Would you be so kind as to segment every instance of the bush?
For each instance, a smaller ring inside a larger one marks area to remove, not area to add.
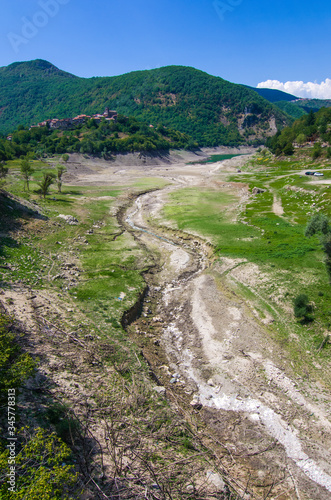
[[[294,307],[294,314],[296,318],[301,319],[302,322],[308,322],[313,320],[313,318],[311,314],[313,311],[313,306],[309,303],[309,299],[307,295],[305,294],[300,294],[294,299],[293,303]]]
[[[33,373],[35,365],[35,363],[29,354],[23,353],[18,343],[18,335],[14,330],[12,318],[0,313],[0,404],[7,401],[7,397],[8,389],[12,389],[20,387],[21,383]]]
[[[77,478],[73,465],[70,464],[71,452],[68,446],[59,439],[54,433],[50,433],[40,428],[31,433],[28,428],[22,428],[18,434],[18,440],[16,443],[16,448],[18,452],[15,459],[15,492],[9,490],[10,485],[7,481],[10,468],[9,449],[3,445],[0,448],[0,498],[3,500],[22,500],[26,499],[33,500],[68,500],[74,498],[69,494],[76,484]]]

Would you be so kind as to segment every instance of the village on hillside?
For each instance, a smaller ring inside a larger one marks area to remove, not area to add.
[[[83,114],[72,118],[59,119],[55,118],[46,120],[41,122],[36,125],[31,126],[30,129],[33,128],[48,126],[52,129],[66,130],[74,128],[78,125],[82,124],[88,119],[93,119],[96,123],[100,123],[103,118],[107,121],[117,121],[117,117],[118,115],[116,111],[112,111],[106,106],[104,114],[96,114],[91,116]]]

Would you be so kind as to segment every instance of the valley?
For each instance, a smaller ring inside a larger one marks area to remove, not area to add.
[[[17,207],[18,198],[6,199],[6,222],[2,227],[2,308],[14,315],[26,330],[25,350],[39,357],[37,374],[23,389],[19,405],[26,415],[30,408],[33,422],[49,422],[47,397],[66,405],[61,412],[77,419],[85,432],[66,438],[73,449],[86,498],[130,498],[129,491],[152,498],[328,499],[331,491],[330,448],[330,345],[326,336],[330,325],[330,287],[317,237],[304,238],[304,228],[310,216],[320,210],[329,215],[331,171],[327,159],[312,163],[304,151],[284,160],[250,147],[230,148],[208,148],[198,152],[172,151],[168,154],[119,154],[112,162],[70,154],[61,195],[54,192],[44,201],[36,196],[33,185],[26,202],[34,216]],[[304,290],[315,306],[313,323],[301,323],[293,316],[293,298]],[[22,194],[15,161],[9,162],[8,189],[15,195]],[[303,176],[307,168],[324,171],[323,182]],[[218,154],[241,155],[213,163],[205,163],[209,156]],[[72,225],[58,215],[74,217]],[[35,161],[36,177],[42,165]],[[58,158],[47,162],[54,169]],[[89,453],[84,452],[89,435]],[[13,212],[19,215],[13,224]]]

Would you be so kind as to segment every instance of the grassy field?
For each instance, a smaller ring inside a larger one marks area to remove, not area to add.
[[[23,182],[19,175],[17,161],[9,162],[10,174],[6,187],[12,193],[32,202],[36,202],[49,221],[33,218],[29,222],[20,220],[19,226],[31,228],[30,232],[22,231],[21,237],[13,239],[6,217],[2,219],[0,230],[5,233],[5,237],[1,239],[0,260],[10,265],[10,269],[1,269],[2,286],[9,282],[18,281],[24,284],[42,288],[52,288],[64,296],[68,294],[85,313],[91,316],[94,322],[103,333],[109,329],[111,335],[121,332],[120,321],[123,314],[136,300],[145,285],[142,276],[143,271],[150,265],[150,260],[128,234],[123,235],[112,212],[118,197],[123,196],[123,187],[105,189],[104,187],[64,187],[61,194],[57,193],[56,185],[51,186],[50,195],[44,200],[38,194],[38,183],[46,166],[41,162],[33,162],[34,173],[31,180],[29,192],[23,190]],[[79,277],[75,282],[67,283],[67,279],[62,277],[62,267],[67,262],[75,262],[79,269]],[[154,188],[165,183],[153,179],[141,179],[131,190],[137,191]],[[59,217],[60,214],[73,216],[79,222],[75,225],[70,225]],[[7,208],[7,218],[11,221],[16,209],[18,217],[21,210],[13,201],[13,210]]]

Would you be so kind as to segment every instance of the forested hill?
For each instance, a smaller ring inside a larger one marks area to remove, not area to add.
[[[331,159],[331,108],[324,108],[315,113],[311,110],[310,112],[294,122],[291,127],[286,127],[283,130],[267,140],[267,145],[273,153],[279,156],[283,154],[287,155],[291,155],[295,152],[293,146],[296,145],[301,147],[306,146],[312,149],[312,158],[316,159],[323,156]]]
[[[293,95],[276,89],[260,88],[246,87],[255,91],[270,102],[275,104],[281,110],[295,119],[299,118],[304,115],[309,113],[311,110],[315,112],[324,107],[331,107],[331,99],[325,99],[299,98]]]
[[[115,77],[80,78],[60,70],[46,61],[37,60],[28,62],[16,63],[0,69],[0,132],[7,133],[16,128],[19,124],[30,125],[51,118],[65,118],[84,113],[89,115],[103,111],[106,105],[124,115],[133,116],[155,126],[163,125],[187,134],[201,146],[232,145],[262,140],[276,131],[276,127],[281,127],[287,124],[288,118],[283,112],[260,96],[254,91],[243,86],[231,83],[190,67],[170,66],[148,71],[138,71]]]

